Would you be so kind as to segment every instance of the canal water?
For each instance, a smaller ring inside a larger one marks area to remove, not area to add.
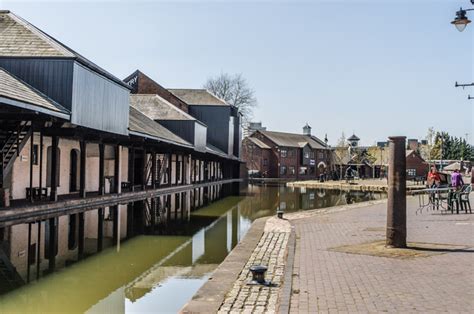
[[[47,222],[40,223],[41,227],[36,224],[22,224],[4,228],[0,234],[0,313],[176,313],[196,292],[206,281],[214,270],[244,236],[256,218],[275,214],[277,208],[290,212],[341,205],[384,198],[383,194],[368,192],[349,192],[291,188],[280,186],[262,186],[250,185],[242,196],[223,196],[218,188],[213,198],[222,198],[207,206],[203,203],[170,215],[164,215],[167,219],[156,219],[156,225],[143,227],[136,223],[122,222],[137,216],[124,213],[119,220],[123,225],[114,238],[108,230],[108,222],[112,219],[107,211],[103,216],[105,232],[101,250],[97,249],[96,221],[87,216],[85,220],[84,234],[85,242],[83,253],[79,254],[75,238],[75,218],[63,216],[57,218],[57,243],[53,266],[50,261],[50,249]],[[95,210],[86,215],[97,215]]]

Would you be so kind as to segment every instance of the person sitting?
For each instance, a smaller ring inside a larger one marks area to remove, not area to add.
[[[439,187],[441,183],[441,178],[439,174],[435,165],[432,165],[427,177],[427,184],[429,188],[432,188]]]
[[[451,178],[451,184],[453,188],[457,191],[461,190],[464,185],[464,182],[461,174],[459,171],[459,169],[457,169],[452,173]]]

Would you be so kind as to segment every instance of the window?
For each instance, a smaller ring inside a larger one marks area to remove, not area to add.
[[[263,166],[267,166],[268,164],[268,159],[263,159]]]
[[[416,169],[407,169],[407,175],[410,176],[414,176],[412,177],[416,176]]]
[[[323,152],[319,152],[318,154],[318,158],[320,159],[324,159],[324,153]]]
[[[285,166],[281,166],[280,170],[280,174],[283,175],[285,175],[287,172],[287,167]]]
[[[289,169],[289,174],[294,175],[295,173],[295,167],[294,166],[290,166]]]
[[[311,158],[310,157],[310,156],[309,152],[305,152],[304,154],[304,158],[307,159]]]
[[[313,159],[315,158],[315,153],[316,152],[312,151],[310,153],[310,158]]]
[[[282,149],[280,152],[280,156],[283,158],[286,158],[288,153],[286,149]]]
[[[307,168],[308,167],[300,167],[299,172],[300,175],[306,175],[308,173]]]
[[[293,150],[288,150],[288,157],[293,157],[294,155],[292,154],[294,154]]]
[[[33,163],[34,165],[38,165],[39,163],[38,153],[39,149],[39,145],[35,145],[37,144],[33,145]]]

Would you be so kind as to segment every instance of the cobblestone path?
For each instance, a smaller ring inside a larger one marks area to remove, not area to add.
[[[219,313],[275,313],[277,309],[277,301],[283,278],[285,265],[286,249],[288,242],[291,229],[290,225],[288,221],[271,218],[267,222],[264,232],[257,246],[254,250],[249,260],[240,274],[232,289],[227,295],[222,305],[219,310]],[[269,267],[265,278],[275,285],[271,287],[248,285],[247,283],[251,281],[252,276],[249,270],[252,265],[263,265]]]

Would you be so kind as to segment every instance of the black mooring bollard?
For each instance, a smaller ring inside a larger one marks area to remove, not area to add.
[[[277,209],[277,216],[279,219],[283,219],[283,217],[284,211],[281,209]]]
[[[252,274],[252,281],[248,284],[257,285],[266,285],[270,284],[265,280],[265,274],[267,271],[267,267],[260,265],[250,266],[250,270]]]

